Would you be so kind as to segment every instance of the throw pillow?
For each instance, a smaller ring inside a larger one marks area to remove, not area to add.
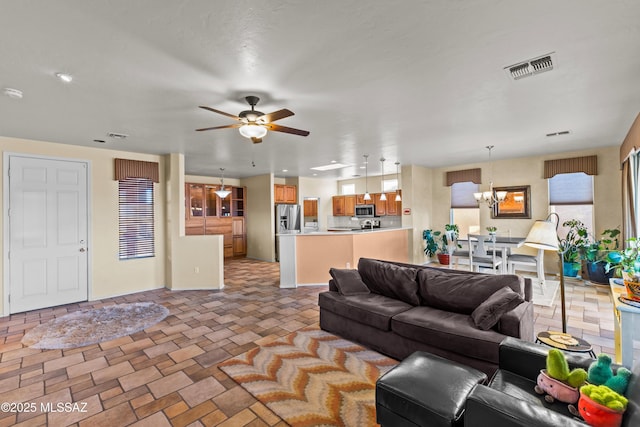
[[[342,269],[330,268],[329,272],[335,283],[339,293],[346,296],[348,295],[369,294],[370,290],[362,280],[358,271],[354,269]]]
[[[522,297],[510,288],[505,286],[494,293],[485,301],[478,306],[472,313],[471,316],[476,326],[482,330],[488,330],[497,324],[502,315],[512,310],[524,301]]]

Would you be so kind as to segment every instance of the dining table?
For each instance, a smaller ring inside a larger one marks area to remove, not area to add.
[[[501,274],[507,274],[507,269],[508,257],[511,253],[511,249],[523,247],[526,237],[516,237],[500,235],[476,234],[469,234],[467,240],[459,239],[458,242],[467,242],[471,245],[475,239],[475,241],[482,239],[490,245],[495,247],[496,250],[500,250],[502,258],[502,262],[500,266],[500,270]]]

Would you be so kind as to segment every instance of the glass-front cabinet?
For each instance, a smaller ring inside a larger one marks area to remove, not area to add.
[[[225,189],[231,190],[231,194],[223,199],[218,196],[215,192],[221,188],[217,185],[194,183],[185,183],[185,235],[201,235],[205,234],[216,235],[224,235],[224,253],[225,257],[246,255],[245,211],[246,199],[246,187],[225,186]]]

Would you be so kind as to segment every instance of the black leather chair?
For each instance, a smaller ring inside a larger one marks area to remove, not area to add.
[[[567,404],[559,402],[547,403],[542,396],[535,393],[534,388],[539,371],[545,368],[549,347],[532,343],[509,337],[499,345],[499,368],[487,385],[477,385],[468,396],[465,404],[464,427],[482,427],[525,426],[529,427],[546,426],[586,426],[583,422],[575,418],[568,410]],[[640,364],[637,364],[626,393],[629,403],[622,422],[622,427],[640,426]],[[569,353],[565,353],[571,368],[581,367],[587,370],[594,359]],[[613,366],[614,370],[619,366]]]

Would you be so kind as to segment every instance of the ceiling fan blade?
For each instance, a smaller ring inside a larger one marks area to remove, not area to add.
[[[269,123],[264,125],[267,128],[273,131],[275,131],[293,134],[303,136],[307,136],[311,133],[308,131],[292,128]]]
[[[260,138],[252,137],[251,139],[254,144],[256,143],[260,143],[262,142],[262,138]]]
[[[239,124],[233,124],[220,126],[197,129],[195,130],[198,131],[203,131],[219,129],[232,128],[238,128],[242,126],[242,123],[237,123]]]
[[[269,123],[278,120],[295,115],[293,112],[287,109],[282,109],[271,113],[265,114],[261,116],[256,119],[257,122],[265,123]]]
[[[200,106],[198,107],[212,112],[213,112],[232,118],[236,120],[242,120],[238,116],[218,110],[214,109],[210,107],[204,106]]]

